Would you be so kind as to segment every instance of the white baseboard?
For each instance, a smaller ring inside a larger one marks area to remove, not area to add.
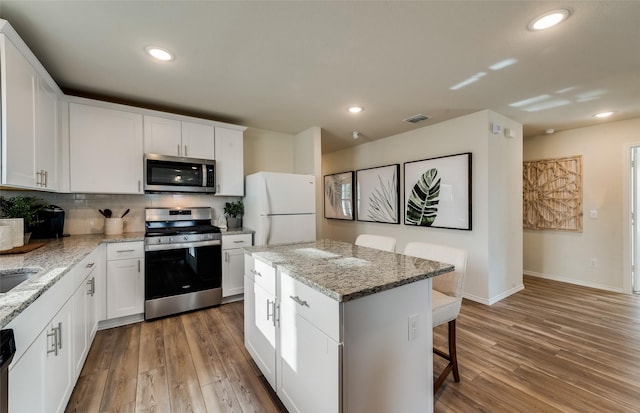
[[[463,294],[463,298],[489,306],[503,299],[524,289],[524,285],[521,284],[496,296],[489,298],[489,299],[481,297],[466,293]]]
[[[586,282],[581,280],[565,277],[547,274],[530,271],[526,270],[522,272],[526,275],[535,277],[557,281],[576,285],[598,289],[607,291],[620,293],[624,293],[623,288],[617,288],[605,285],[594,283]]]

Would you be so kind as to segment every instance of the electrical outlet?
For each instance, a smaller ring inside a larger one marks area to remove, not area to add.
[[[598,266],[598,262],[597,258],[592,258],[591,261],[591,267],[593,268],[597,268]]]
[[[415,314],[408,317],[408,340],[411,341],[416,339],[418,335],[418,316],[419,315]]]

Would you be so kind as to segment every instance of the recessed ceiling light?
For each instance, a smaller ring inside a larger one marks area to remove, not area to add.
[[[173,59],[173,55],[172,55],[167,51],[163,49],[157,47],[153,47],[151,46],[144,49],[151,56],[159,60],[166,61],[174,60]]]
[[[565,20],[569,17],[570,12],[566,9],[560,9],[551,11],[540,16],[533,20],[528,26],[529,30],[535,31],[542,30],[552,27]]]
[[[594,115],[592,115],[596,118],[605,118],[609,117],[615,113],[612,111],[608,111],[606,112],[601,112]]]
[[[351,113],[359,113],[363,111],[363,107],[359,106],[351,106],[353,107],[349,107],[348,110]]]

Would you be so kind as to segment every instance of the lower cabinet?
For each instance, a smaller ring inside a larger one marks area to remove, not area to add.
[[[244,256],[243,247],[252,245],[252,234],[233,234],[231,235],[222,235],[222,296],[227,297],[244,293]]]
[[[72,390],[75,382],[71,370],[72,336],[72,303],[68,300],[65,305],[58,311],[16,363],[12,364],[9,375],[9,412],[63,412]]]
[[[120,242],[107,245],[107,319],[110,319],[144,313],[144,249],[143,240],[133,242]]]
[[[342,346],[339,342],[339,303],[315,291],[282,273],[276,274],[276,269],[245,254],[245,346],[258,366],[289,412],[322,413],[341,411],[341,362]]]

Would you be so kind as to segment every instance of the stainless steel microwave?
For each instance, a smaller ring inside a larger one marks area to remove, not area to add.
[[[215,161],[211,160],[153,154],[144,154],[144,192],[188,192],[215,193]]]

